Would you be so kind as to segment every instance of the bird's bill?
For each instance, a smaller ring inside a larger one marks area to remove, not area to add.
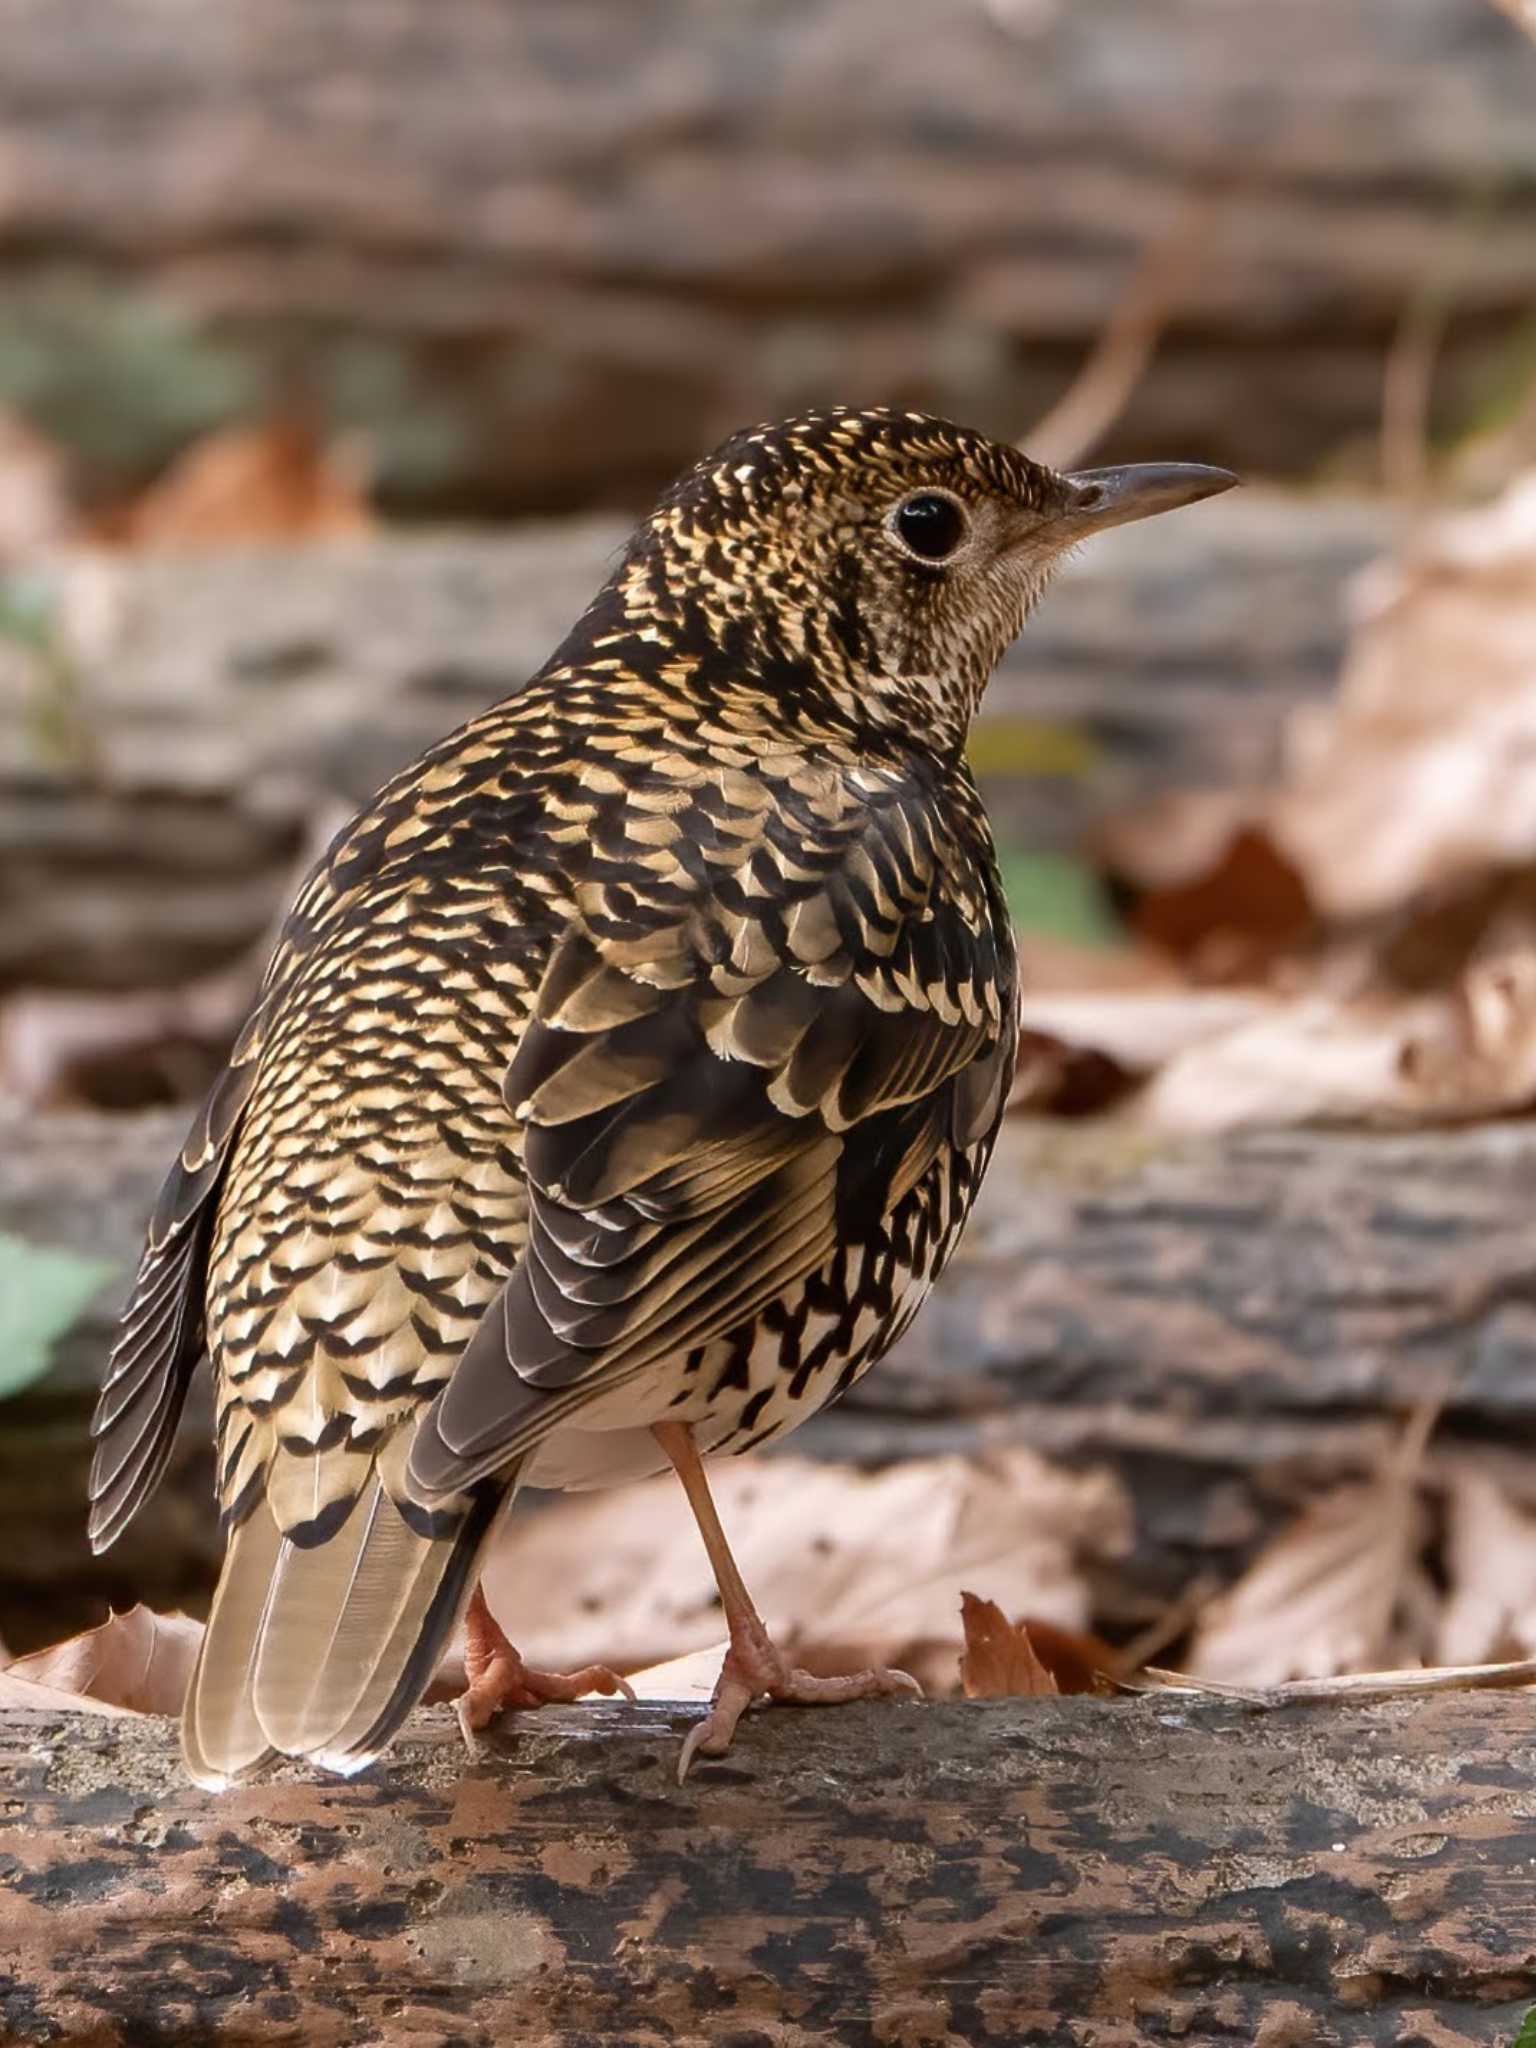
[[[1234,473],[1220,467],[1187,463],[1153,463],[1128,465],[1067,473],[1066,481],[1073,487],[1074,500],[1064,515],[1078,533],[1087,534],[1183,507],[1229,490],[1241,481]]]

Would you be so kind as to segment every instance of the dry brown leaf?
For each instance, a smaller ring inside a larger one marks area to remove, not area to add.
[[[712,1696],[728,1646],[723,1639],[709,1646],[630,1674],[630,1684],[638,1700],[708,1702]]]
[[[27,1678],[10,1669],[0,1670],[0,1714],[13,1710],[46,1713],[72,1712],[111,1717],[131,1717],[131,1710]]]
[[[1203,980],[1229,982],[1250,978],[1275,959],[1304,945],[1318,930],[1316,912],[1302,876],[1262,821],[1261,801],[1248,792],[1198,791],[1167,794],[1102,827],[1095,843],[1104,868],[1129,898],[1125,915],[1140,940],[1185,963]]]
[[[1142,1086],[1145,1077],[1093,1047],[1079,1045],[1027,1028],[1020,1033],[1014,1077],[1007,1104],[1009,1112],[1070,1118],[1099,1114],[1126,1101]]]
[[[1056,1696],[1060,1689],[1054,1676],[1035,1651],[1027,1622],[1011,1623],[995,1602],[961,1591],[961,1615],[964,1643],[959,1662],[961,1685],[966,1698],[1031,1697]]]
[[[1066,1629],[1028,1614],[1011,1623],[997,1603],[962,1590],[960,1598],[963,1645],[959,1661],[960,1686],[967,1698],[1080,1694],[1109,1690],[1124,1659],[1107,1642],[1087,1631]]]
[[[0,1677],[0,1702],[13,1705],[40,1704],[32,1695],[38,1692],[89,1710],[172,1715],[179,1713],[203,1635],[203,1624],[177,1612],[161,1616],[139,1604],[123,1615],[113,1615],[99,1627],[14,1661]]]
[[[1416,1489],[1426,1419],[1410,1428],[1391,1467],[1370,1481],[1341,1485],[1321,1497],[1261,1552],[1245,1574],[1202,1614],[1186,1662],[1194,1677],[1254,1688],[1422,1660],[1430,1647],[1436,1603],[1418,1560],[1425,1526]]]
[[[1020,1447],[978,1458],[913,1459],[873,1474],[795,1457],[721,1459],[709,1468],[720,1514],[744,1577],[775,1639],[805,1662],[901,1662],[913,1646],[944,1646],[949,1674],[960,1639],[954,1600],[958,1582],[979,1583],[1008,1607],[1079,1629],[1089,1618],[1083,1560],[1122,1551],[1132,1535],[1129,1508],[1117,1483],[1106,1474],[1063,1472]],[[602,1659],[631,1671],[718,1643],[723,1627],[712,1576],[682,1490],[667,1477],[604,1493],[565,1496],[537,1512],[514,1513],[486,1567],[485,1586],[492,1609],[530,1661],[557,1668]]]
[[[127,511],[119,525],[119,537],[134,546],[178,548],[300,538],[335,538],[369,532],[375,524],[368,502],[366,465],[356,447],[324,445],[308,421],[291,418],[253,427],[234,427],[207,435],[183,453],[164,476]]]
[[[1196,1051],[1252,1025],[1284,1015],[1284,1005],[1262,992],[1184,988],[1168,990],[1131,990],[1037,995],[1026,988],[1019,1010],[1024,1033],[1106,1057],[1125,1073],[1149,1074],[1183,1053]]]
[[[1474,1470],[1456,1474],[1448,1488],[1444,1557],[1449,1590],[1436,1638],[1437,1661],[1457,1665],[1499,1657],[1525,1657],[1536,1653],[1536,1518],[1517,1507],[1500,1487]]]
[[[1288,735],[1286,773],[1263,813],[1269,828],[1324,914],[1335,919],[1362,917],[1404,905],[1435,884],[1536,858],[1536,475],[1526,475],[1488,509],[1450,514],[1419,529],[1400,557],[1365,570],[1355,585],[1356,627],[1336,698],[1298,713]]]
[[[1536,1097],[1536,950],[1477,959],[1444,994],[1407,998],[1368,997],[1349,1002],[1327,992],[1254,1000],[1245,1019],[1234,1005],[1232,1026],[1176,1047],[1130,1105],[1134,1120],[1160,1130],[1211,1132],[1245,1127],[1340,1122],[1404,1125],[1492,1116],[1525,1109]]]
[[[1162,953],[1140,944],[1086,944],[1031,929],[1016,932],[1021,987],[1033,997],[1054,994],[1182,992],[1188,984],[1182,971]]]

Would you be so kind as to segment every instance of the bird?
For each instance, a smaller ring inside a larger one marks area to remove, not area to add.
[[[183,1761],[197,1784],[221,1789],[286,1756],[346,1775],[382,1755],[463,1625],[467,1736],[507,1708],[629,1689],[608,1666],[548,1673],[526,1665],[485,1603],[480,1566],[520,1487],[586,1490],[676,1470],[714,1569],[729,1642],[711,1704],[689,1732],[678,1766],[726,1752],[749,1705],[890,1696],[918,1689],[896,1670],[817,1676],[795,1669],[761,1623],[712,1505],[704,1459],[773,1443],[852,1385],[905,1331],[955,1246],[992,1152],[1015,1066],[1019,1005],[1016,939],[965,741],[989,677],[1064,555],[1100,530],[1210,497],[1238,481],[1224,469],[1172,462],[1060,473],[981,433],[899,407],[829,407],[737,433],[665,491],[564,641],[530,681],[429,748],[344,826],[296,895],[249,1016],[160,1193],[96,1406],[88,1529],[97,1551],[112,1543],[161,1479],[190,1381],[205,1359],[212,1372],[224,1558],[183,1715]]]

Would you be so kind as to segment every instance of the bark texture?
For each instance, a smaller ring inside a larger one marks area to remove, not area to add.
[[[1432,1471],[1471,1458],[1528,1495],[1536,1435],[1536,1304],[1527,1221],[1536,1203],[1536,1126],[1519,1124],[1410,1135],[1290,1133],[1158,1147],[1105,1126],[1029,1125],[1008,1126],[966,1239],[932,1300],[902,1343],[844,1402],[795,1433],[793,1448],[870,1465],[918,1453],[1023,1441],[1056,1458],[1113,1465],[1136,1505],[1136,1547],[1095,1590],[1100,1615],[1133,1623],[1186,1589],[1198,1571],[1227,1575],[1318,1485],[1373,1467],[1417,1403],[1443,1398]],[[17,1651],[99,1618],[103,1600],[198,1604],[216,1557],[206,1410],[195,1400],[172,1476],[116,1549],[93,1560],[82,1536],[88,1417],[94,1387],[158,1182],[182,1135],[180,1114],[117,1119],[83,1115],[18,1118],[0,1126],[0,1231],[119,1260],[119,1274],[62,1344],[51,1379],[6,1406],[0,1436],[0,1632]]]
[[[1297,475],[1352,436],[1375,436],[1383,353],[1410,304],[1447,290],[1452,313],[1437,386],[1453,415],[1485,393],[1530,302],[1536,54],[1484,0],[1304,0],[1232,14],[1203,0],[1099,0],[1095,6],[822,0],[719,6],[708,0],[469,0],[429,11],[350,0],[318,11],[301,1],[3,0],[0,111],[7,177],[0,205],[0,389],[63,433],[104,488],[139,477],[191,431],[301,387],[326,417],[372,430],[388,495],[416,507],[543,508],[645,496],[704,445],[745,421],[827,398],[925,403],[1016,434],[1052,403],[1124,291],[1144,246],[1167,233],[1194,189],[1233,188],[1180,297],[1173,332],[1125,420],[1122,454],[1178,455]]]
[[[0,1721],[0,1885],[5,1927],[0,2002],[8,2042],[122,2048],[218,2041],[222,2048],[334,2048],[365,2041],[579,2048],[618,2043],[720,2048],[931,2048],[983,2043],[1119,2048],[1172,2039],[1260,2048],[1430,2048],[1511,2042],[1536,1994],[1536,1868],[1529,1853],[1536,1787],[1531,1698],[1487,1695],[1267,1713],[1166,1699],[857,1707],[752,1718],[731,1758],[674,1785],[675,1749],[691,1709],[582,1707],[526,1716],[469,1765],[447,1718],[418,1717],[389,1761],[347,1784],[290,1773],[215,1799],[181,1783],[166,1723],[14,1715]]]

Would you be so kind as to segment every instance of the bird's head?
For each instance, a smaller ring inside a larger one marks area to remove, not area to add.
[[[737,434],[672,486],[639,531],[615,583],[630,622],[671,646],[719,649],[748,676],[807,678],[855,719],[888,724],[914,718],[964,730],[987,679],[1064,553],[1099,530],[1211,496],[1238,481],[1228,471],[1197,465],[1146,465],[1062,474],[1034,462],[1013,447],[919,412],[835,408]]]

